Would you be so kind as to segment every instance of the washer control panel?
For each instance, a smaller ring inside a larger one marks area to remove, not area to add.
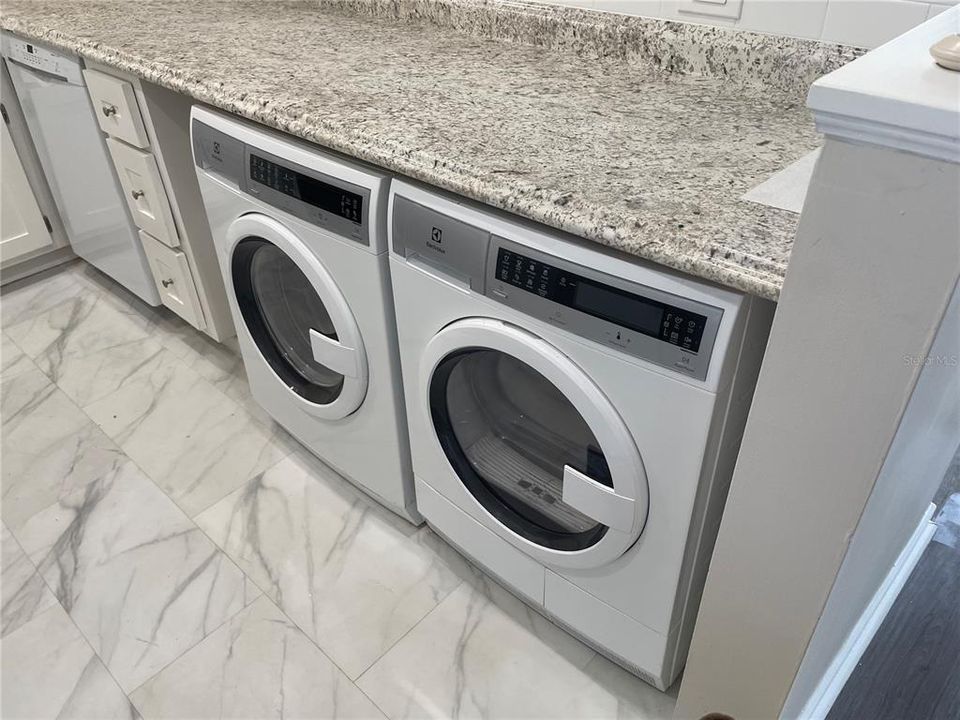
[[[259,200],[308,222],[365,245],[369,244],[368,220],[370,196],[369,190],[340,179],[298,165],[229,136],[194,119],[192,132],[196,162],[199,167],[217,175],[242,191]]]
[[[706,378],[711,353],[722,315],[722,310],[567,262],[494,235],[491,240],[487,263],[487,296],[547,322],[627,353],[701,380]]]

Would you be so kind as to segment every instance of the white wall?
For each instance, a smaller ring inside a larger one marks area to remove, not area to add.
[[[782,712],[783,720],[811,720],[817,716],[810,712],[820,698],[823,683],[834,678],[824,676],[838,652],[890,572],[896,560],[916,529],[950,464],[960,440],[960,289],[958,285],[942,321],[938,333],[928,353],[921,355],[908,354],[896,360],[906,365],[921,365],[922,371],[851,542]]]
[[[960,275],[960,204],[960,165],[827,138],[810,184],[713,555],[675,713],[676,718],[698,718],[713,710],[744,720],[779,717],[922,370],[912,359],[927,355]],[[930,494],[912,499],[891,524],[891,538],[910,522],[917,524],[914,502],[928,502]],[[890,560],[885,547],[876,560]]]
[[[742,29],[774,34],[800,37],[871,48],[878,46],[960,1],[959,0],[729,0],[719,6],[716,0],[544,0],[552,3],[612,12],[737,27]],[[733,13],[735,18],[711,16],[710,11]]]

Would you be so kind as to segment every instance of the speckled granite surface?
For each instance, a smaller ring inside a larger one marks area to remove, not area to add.
[[[526,4],[439,0],[281,2],[144,0],[84,1],[8,0],[3,5],[2,27],[127,71],[210,104],[383,167],[675,269],[775,300],[779,294],[796,226],[796,215],[738,200],[745,191],[819,144],[803,101],[806,78],[834,68],[854,55],[835,47],[659,21],[621,18]]]

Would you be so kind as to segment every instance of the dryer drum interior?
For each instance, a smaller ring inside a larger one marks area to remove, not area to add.
[[[567,464],[609,487],[614,487],[606,460],[594,433],[567,397],[539,372],[510,354],[487,348],[469,348],[447,356],[435,370],[430,389],[431,414],[444,451],[466,488],[496,518],[514,532],[539,545],[565,551],[583,550],[597,543],[607,531],[606,527],[562,501],[563,473]]]
[[[337,335],[328,311],[307,277],[290,257],[275,245],[261,238],[251,237],[238,242],[233,254],[232,273],[237,302],[246,325],[260,352],[277,374],[297,394],[316,404],[329,404],[339,396],[343,388],[344,376],[316,361],[312,352],[309,331],[313,329],[336,341]]]

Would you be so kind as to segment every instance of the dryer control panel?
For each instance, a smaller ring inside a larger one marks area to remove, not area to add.
[[[393,251],[411,263],[425,266],[445,279],[543,321],[616,350],[649,361],[695,379],[705,380],[723,313],[722,309],[607,274],[554,256],[490,232],[487,228],[465,222],[397,194],[393,199]]]
[[[495,264],[495,279],[540,297],[682,348],[693,353],[699,352],[707,320],[705,315],[620,289],[505,248],[499,247]]]
[[[193,119],[192,133],[195,157],[199,166],[229,182],[240,190],[259,200],[308,222],[365,245],[369,244],[368,224],[370,193],[368,189],[296,164],[232,137]]]
[[[526,247],[493,234],[488,251],[486,295],[518,310],[579,335],[702,381],[706,378],[711,354],[723,313],[721,309],[605,274]]]

